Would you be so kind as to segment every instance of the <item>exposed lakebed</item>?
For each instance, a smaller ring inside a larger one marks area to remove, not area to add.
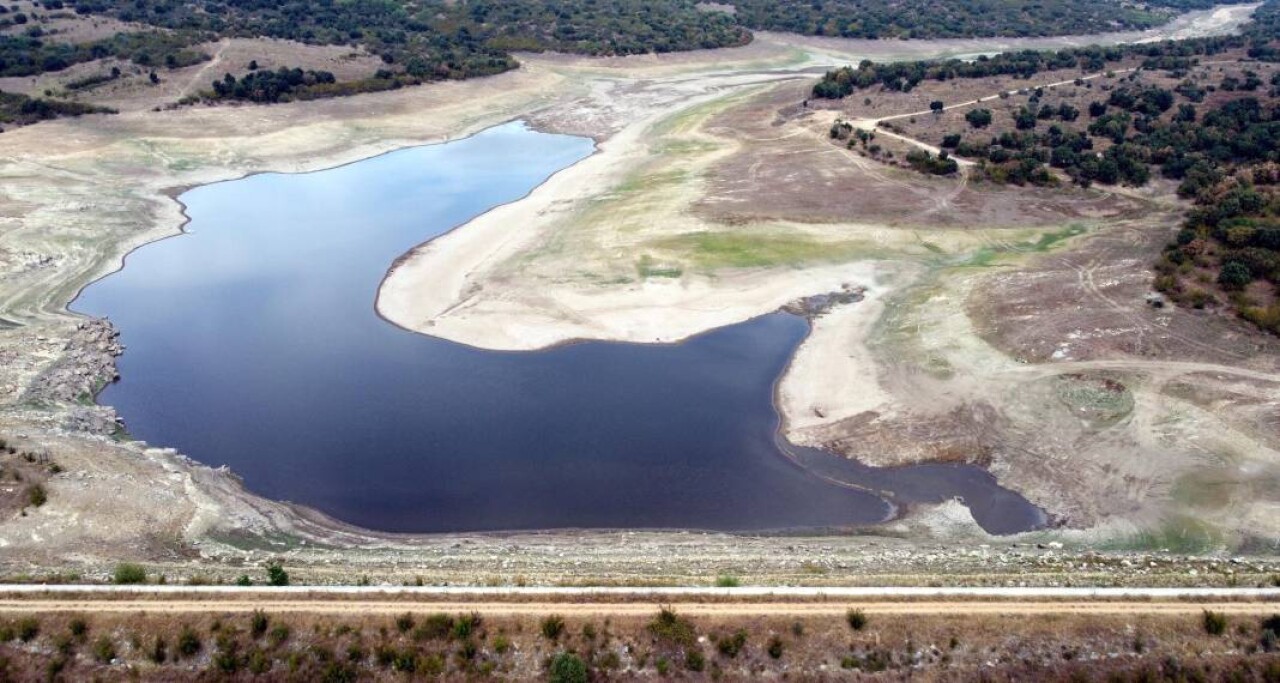
[[[805,319],[781,311],[667,346],[584,342],[526,354],[485,351],[401,330],[375,315],[373,299],[388,265],[409,248],[497,205],[518,199],[553,173],[592,153],[588,139],[536,133],[515,122],[448,144],[408,149],[310,175],[265,174],[190,190],[181,196],[190,217],[189,235],[148,245],[129,255],[126,268],[86,288],[73,308],[114,321],[128,349],[119,362],[122,380],[102,392],[99,401],[116,407],[134,437],[175,448],[209,465],[229,465],[258,494],[308,505],[346,522],[385,531],[422,532],[559,528],[674,528],[768,530],[846,526],[879,522],[895,511],[886,498],[838,482],[884,492],[896,503],[932,502],[962,495],[983,527],[1002,534],[1044,524],[1042,512],[977,468],[944,464],[876,470],[812,449],[795,449],[780,441],[772,387],[808,330]]]

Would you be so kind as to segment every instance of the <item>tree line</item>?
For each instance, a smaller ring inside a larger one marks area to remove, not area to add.
[[[1005,0],[955,0],[951,2],[937,2],[933,0],[902,0],[892,3],[881,0],[814,0],[806,2],[778,2],[774,0],[730,0],[741,22],[747,27],[812,35],[852,38],[908,38],[917,39],[1077,35],[1122,30],[1146,29],[1167,22],[1174,12],[1212,8],[1214,0],[1159,0],[1141,5],[1102,0],[1039,0],[1035,2],[1013,2]]]
[[[73,65],[110,57],[126,60],[145,67],[179,68],[209,60],[210,56],[194,46],[212,39],[212,34],[198,32],[151,31],[122,32],[108,38],[77,44],[51,41],[28,35],[0,35],[0,76],[27,76],[63,70]]]

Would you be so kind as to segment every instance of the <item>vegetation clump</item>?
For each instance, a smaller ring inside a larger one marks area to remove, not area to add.
[[[1227,624],[1227,619],[1224,613],[1208,610],[1204,610],[1202,614],[1202,626],[1205,632],[1210,635],[1221,635],[1225,633]]]
[[[549,615],[542,620],[540,626],[542,635],[547,639],[554,641],[558,639],[563,632],[565,627],[564,619],[558,615]]]
[[[552,683],[586,683],[589,679],[587,667],[583,660],[576,654],[569,652],[561,652],[553,657],[548,668],[548,680]]]
[[[649,624],[648,629],[656,638],[669,644],[691,646],[696,642],[696,631],[692,623],[687,619],[678,615],[675,611],[668,607],[662,607],[659,612]]]
[[[124,585],[131,584],[141,584],[146,582],[147,577],[145,569],[140,565],[132,563],[120,563],[116,567],[113,573],[113,583]]]

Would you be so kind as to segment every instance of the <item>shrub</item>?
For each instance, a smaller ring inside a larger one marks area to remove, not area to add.
[[[449,637],[455,625],[454,619],[449,615],[442,613],[435,613],[428,616],[418,628],[414,630],[413,636],[414,640],[439,639],[444,639]]]
[[[251,620],[251,627],[250,632],[254,638],[259,638],[266,633],[270,621],[267,615],[261,610],[255,610],[252,615]]]
[[[83,618],[75,617],[69,622],[68,629],[71,635],[78,639],[83,639],[89,629],[87,623]]]
[[[983,128],[989,125],[992,120],[992,114],[989,109],[981,108],[971,110],[965,114],[965,120],[974,128]]]
[[[493,646],[494,652],[500,655],[505,653],[511,648],[511,641],[504,635],[500,634],[493,639]]]
[[[177,642],[177,649],[180,655],[184,657],[190,657],[199,653],[202,648],[202,643],[197,633],[188,626],[184,626],[179,634]]]
[[[268,577],[268,585],[273,586],[288,586],[290,582],[288,574],[279,562],[269,562],[266,566]]]
[[[237,586],[247,587],[252,585],[252,580],[247,574],[243,574],[238,576],[235,582]]]
[[[395,626],[400,633],[405,633],[413,629],[416,622],[412,614],[410,613],[406,613],[397,617],[395,621]]]
[[[780,659],[784,651],[784,644],[780,637],[775,635],[770,640],[767,647],[767,652],[772,659]]]
[[[686,649],[685,656],[685,666],[689,671],[700,672],[704,670],[706,665],[706,661],[705,656],[701,650],[694,648]]]
[[[116,650],[113,642],[108,637],[104,636],[96,641],[93,647],[93,654],[96,660],[102,663],[109,663],[116,658]]]
[[[34,507],[40,507],[46,503],[48,498],[46,489],[40,484],[36,484],[27,490],[27,494],[28,504]]]
[[[846,614],[846,620],[851,629],[859,631],[863,630],[869,621],[864,611],[860,609],[849,609]]]
[[[730,636],[721,637],[716,639],[716,646],[719,652],[723,655],[732,658],[736,657],[742,650],[745,646],[747,639],[747,634],[745,630],[739,629]]]
[[[1221,269],[1217,278],[1217,282],[1225,289],[1232,290],[1239,290],[1244,288],[1255,279],[1252,273],[1248,267],[1237,261],[1231,261],[1224,264]]]
[[[720,575],[716,580],[716,587],[731,588],[740,586],[740,580],[735,576],[726,574],[724,575]]]
[[[138,584],[145,583],[146,579],[146,573],[144,568],[138,564],[128,563],[122,563],[117,565],[114,571],[113,580],[115,584]]]
[[[250,652],[246,658],[244,665],[248,669],[248,673],[261,675],[271,670],[271,657],[258,647],[254,647]]]
[[[359,678],[359,672],[353,667],[349,665],[337,662],[329,662],[323,671],[320,680],[324,683],[355,683]]]
[[[34,617],[25,617],[16,621],[15,630],[17,638],[23,642],[29,642],[35,638],[39,633],[40,628],[38,620]]]
[[[392,664],[392,668],[396,671],[406,673],[413,673],[417,671],[418,665],[418,655],[411,649],[406,649],[395,654]]]
[[[670,608],[663,607],[648,627],[649,631],[658,638],[678,645],[691,646],[696,640],[696,632],[691,622],[679,616]]]
[[[162,637],[157,637],[153,644],[153,646],[148,654],[148,658],[154,663],[159,664],[163,663],[168,659],[167,650],[167,641]]]
[[[557,640],[564,630],[565,624],[564,619],[558,615],[549,615],[542,620],[541,625],[541,631],[543,636],[549,640]]]
[[[465,640],[471,637],[479,628],[482,621],[479,614],[474,612],[468,615],[461,615],[454,621],[451,633],[452,637],[458,640]]]
[[[552,683],[588,683],[588,674],[586,666],[582,659],[575,654],[568,652],[561,652],[552,658],[548,671],[548,680]]]
[[[1225,614],[1208,610],[1204,610],[1202,616],[1202,625],[1205,632],[1210,635],[1221,635],[1225,632],[1227,624],[1227,619]]]
[[[291,631],[288,625],[281,623],[273,627],[270,631],[268,635],[270,641],[277,646],[288,640],[291,634]]]

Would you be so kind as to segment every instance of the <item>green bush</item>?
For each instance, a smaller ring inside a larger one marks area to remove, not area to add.
[[[273,644],[278,646],[288,640],[291,634],[291,628],[286,624],[281,623],[276,625],[269,631],[268,638]]]
[[[557,640],[562,633],[565,627],[564,619],[558,615],[549,615],[542,620],[541,625],[541,631],[543,636],[549,640]]]
[[[114,571],[113,578],[114,583],[119,584],[140,584],[146,582],[146,573],[144,568],[138,564],[128,563],[122,563],[117,565]]]
[[[734,659],[742,650],[745,646],[747,639],[747,634],[745,630],[739,629],[729,636],[717,638],[716,642],[716,646],[719,652],[723,655]]]
[[[104,636],[96,641],[93,648],[93,652],[95,659],[101,663],[109,663],[116,658],[116,650],[113,642],[108,637]]]
[[[470,614],[459,616],[454,622],[451,634],[454,639],[461,640],[465,640],[469,638],[479,630],[482,620],[479,614],[474,612]]]
[[[1221,269],[1217,278],[1217,282],[1225,289],[1236,291],[1244,288],[1250,284],[1254,278],[1252,273],[1248,267],[1243,264],[1236,261],[1231,261],[1224,264]]]
[[[261,610],[255,610],[252,615],[251,620],[251,627],[250,632],[254,638],[259,638],[266,633],[270,621],[268,616]]]
[[[279,562],[269,562],[266,566],[268,577],[268,585],[273,586],[288,586],[290,582],[289,576],[282,566]]]
[[[47,502],[48,498],[46,489],[40,484],[36,484],[27,490],[27,494],[28,504],[34,507],[41,507]]]
[[[685,646],[692,646],[696,640],[696,631],[690,621],[677,615],[672,609],[663,606],[658,614],[648,626],[649,631],[656,637],[667,642]]]
[[[587,668],[583,660],[574,653],[562,652],[552,658],[548,671],[548,680],[552,683],[585,683],[589,680]]]
[[[453,617],[443,613],[435,613],[427,616],[421,625],[414,632],[412,637],[416,640],[439,640],[448,638],[456,625]]]
[[[34,617],[25,617],[17,620],[15,631],[17,638],[23,642],[29,642],[38,636],[40,628],[38,619]]]
[[[400,633],[406,633],[413,629],[416,622],[412,614],[410,613],[406,613],[397,617],[395,621],[395,626]]]
[[[735,576],[726,574],[719,576],[716,580],[715,586],[725,588],[740,587],[740,580]]]
[[[153,644],[153,646],[147,656],[153,663],[160,664],[164,663],[168,657],[166,640],[162,637],[157,637]]]
[[[781,638],[775,635],[770,640],[767,647],[767,652],[772,659],[779,659],[782,657],[784,650],[784,644]]]
[[[1204,610],[1202,616],[1202,625],[1205,632],[1210,635],[1221,635],[1226,632],[1227,620],[1225,614],[1208,610]]]
[[[706,660],[705,656],[700,649],[694,648],[688,648],[685,653],[685,666],[688,671],[700,672],[704,670],[706,666]]]
[[[194,630],[185,625],[180,631],[177,642],[177,649],[180,655],[184,657],[191,657],[199,653],[203,647],[199,636]]]
[[[851,629],[859,631],[863,630],[869,621],[864,611],[860,609],[849,609],[846,614],[846,620]]]

